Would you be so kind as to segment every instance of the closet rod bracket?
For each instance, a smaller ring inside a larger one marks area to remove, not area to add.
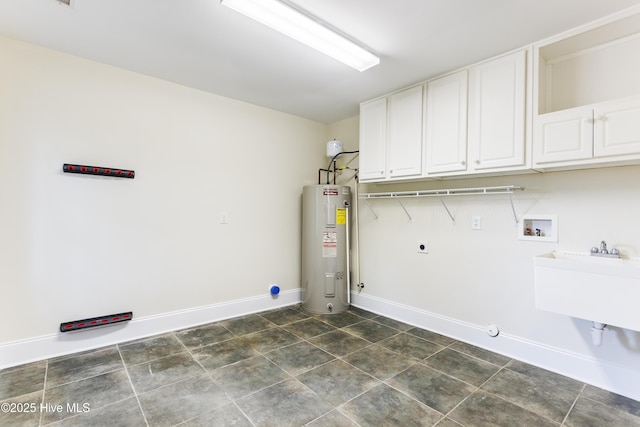
[[[512,194],[513,193],[509,194],[509,200],[511,205],[512,211],[516,225],[517,224],[519,223],[519,219],[517,214],[513,200]]]
[[[377,221],[378,217],[376,213],[369,202],[368,198],[364,198],[365,203],[374,216]]]
[[[451,212],[442,198],[439,199],[439,200],[449,216],[452,222],[455,223],[455,219]]]
[[[400,199],[399,198],[397,199],[400,205],[409,219],[409,221],[412,221],[412,218],[408,211]]]

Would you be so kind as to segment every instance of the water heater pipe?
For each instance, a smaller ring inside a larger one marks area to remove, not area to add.
[[[355,154],[360,152],[357,150],[355,151],[345,151],[338,153],[332,157],[332,158],[327,168],[327,175],[326,184],[329,185],[330,183],[330,176],[331,166],[338,157],[344,154]],[[335,165],[334,168],[335,170]]]
[[[345,201],[346,206],[345,207],[345,221],[346,249],[346,278],[347,300],[347,304],[350,305],[351,301],[350,295],[351,291],[350,271],[350,240],[349,236],[350,234],[349,211],[349,204]]]
[[[359,195],[358,188],[359,186],[358,177],[357,174],[354,183],[354,199],[353,203],[354,207],[354,214],[355,220],[354,233],[355,251],[354,258],[357,264],[355,271],[355,280],[358,287],[360,286],[360,268],[359,245]]]
[[[349,203],[344,207],[346,216],[345,227],[346,227],[345,232],[347,248],[347,266],[346,270],[347,278],[347,305],[351,305],[351,246],[349,240]]]

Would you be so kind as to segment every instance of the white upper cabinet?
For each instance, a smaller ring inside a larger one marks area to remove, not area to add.
[[[467,167],[467,97],[468,75],[467,69],[429,82],[426,87],[425,129],[426,173],[431,174],[465,171]]]
[[[470,69],[469,94],[469,139],[468,160],[473,171],[524,166],[526,141],[525,129],[526,99],[526,50],[517,52],[476,66]]]
[[[415,177],[420,177],[422,173],[422,131],[423,109],[423,85],[418,85],[383,98],[363,103],[360,107],[360,171],[359,175],[362,182],[372,182]]]
[[[421,85],[390,95],[388,99],[387,126],[387,140],[388,178],[402,178],[416,176],[420,176],[422,172],[422,133],[423,111],[423,86]]]
[[[386,163],[387,103],[387,98],[380,99],[361,104],[360,110],[359,175],[360,181],[370,181],[381,180],[385,179]]]
[[[640,153],[640,96],[633,97],[606,103],[602,103],[594,107],[594,157],[601,157],[634,154]]]
[[[386,97],[361,104],[360,177],[363,182],[398,180],[478,174],[499,173],[529,168],[527,152],[530,140],[526,136],[527,89],[527,50],[521,50],[427,82],[423,93],[423,84],[397,92]],[[383,118],[384,107],[387,113]]]
[[[529,168],[530,156],[526,155],[530,140],[527,136],[526,118],[528,97],[527,70],[527,50],[522,50],[514,53],[484,62],[469,69],[427,82],[425,126],[425,164],[426,176],[441,176],[498,173]]]
[[[538,85],[536,114],[534,118],[534,135],[533,166],[540,170],[636,163],[640,160],[640,66],[640,14],[631,14],[575,31],[570,35],[544,42],[534,48],[535,58],[537,62],[535,80]]]
[[[593,155],[593,109],[581,107],[562,111],[557,113],[538,116],[533,156],[536,163],[569,161],[579,159],[590,159]]]
[[[497,57],[375,100],[361,104],[360,131],[360,180],[367,182],[505,174],[524,171],[539,171],[635,164],[640,164],[640,6],[541,42],[530,47]]]

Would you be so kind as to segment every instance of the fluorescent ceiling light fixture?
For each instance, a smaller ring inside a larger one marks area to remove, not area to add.
[[[237,11],[294,39],[331,57],[359,71],[363,71],[378,64],[381,60],[375,55],[319,23],[311,17],[306,15],[278,0],[221,0],[221,4]]]

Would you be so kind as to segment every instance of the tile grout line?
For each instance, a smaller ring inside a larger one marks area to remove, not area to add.
[[[407,393],[407,392],[387,383],[386,380],[381,383],[402,394],[410,399],[414,401],[421,406],[425,407],[434,412],[440,415],[441,417],[433,426],[437,425],[441,421],[447,417],[447,415],[432,407],[424,403]],[[467,398],[465,397],[463,401]]]
[[[422,365],[439,373],[445,375],[470,386],[476,388],[454,406],[451,410],[446,413],[443,413],[432,407],[421,402],[417,399],[404,391],[392,386],[385,381],[385,384],[424,406],[442,415],[442,417],[434,426],[441,422],[442,420],[447,419],[450,413],[452,412],[471,396],[474,393],[479,389],[479,387],[462,380],[425,363],[425,361],[440,353],[446,349],[457,350],[450,348],[458,341],[456,340],[445,346],[441,344],[438,344],[423,338],[416,337],[443,347],[430,355],[417,362],[416,364]],[[456,421],[453,421],[457,424],[464,426]]]
[[[291,374],[279,366],[268,357],[264,354],[269,352],[264,353],[252,347],[253,350],[258,353],[256,356],[252,356],[233,363],[224,366],[229,366],[249,359],[253,357],[261,356],[265,359],[271,364],[277,367],[283,371],[289,378],[287,378],[270,385],[254,391],[248,394],[237,399],[234,399],[229,396],[232,402],[252,425],[255,426],[255,424],[251,418],[242,409],[237,403],[238,400],[241,400],[249,397],[255,395],[255,394],[273,386],[283,383],[292,379],[296,380],[306,387],[303,383],[297,380],[296,376],[291,375]],[[301,338],[302,341],[299,341],[286,346],[271,350],[274,351],[293,345],[298,344],[305,340]],[[279,324],[274,327],[286,332],[289,331],[284,330]],[[257,332],[260,332],[273,328],[268,328]],[[222,390],[226,392],[222,386],[220,386]],[[218,384],[213,378],[211,379]]]
[[[399,332],[386,338],[387,339],[400,335],[407,332],[396,328],[392,327],[379,322],[375,322],[375,319],[368,319],[364,318],[364,320],[356,322],[352,324],[346,325],[341,328],[336,327],[336,330],[344,332],[357,338],[362,339],[369,343],[363,347],[339,356],[329,352],[309,342],[309,339],[324,335],[333,332],[332,331],[309,338],[304,338],[305,342],[306,342],[334,357],[333,359],[310,369],[304,372],[308,372],[333,362],[339,360],[366,375],[378,381],[378,383],[339,405],[334,405],[332,410],[327,412],[328,413],[334,410],[337,411],[358,426],[361,426],[339,408],[350,402],[367,393],[376,387],[381,385],[385,385],[401,393],[411,399],[415,401],[422,406],[428,406],[408,395],[401,390],[399,390],[387,383],[388,379],[384,380],[378,378],[356,366],[348,362],[345,358],[352,354],[370,347],[377,345],[380,340],[377,342],[373,342],[343,329],[351,326],[362,323],[367,320],[371,320],[378,324],[392,329]],[[416,364],[420,363],[421,360],[414,358],[415,362],[411,365],[395,375],[407,370]],[[401,354],[383,346],[380,346],[395,354],[399,355]],[[317,419],[327,414],[323,414],[322,416],[315,418]],[[314,390],[309,389],[316,394]],[[302,384],[306,386],[303,382]]]
[[[125,362],[120,349],[120,345],[116,343],[116,348],[120,357],[122,363],[124,368],[124,370],[135,398],[146,425],[149,426],[148,420],[140,402],[138,395],[128,370],[127,364]]]
[[[232,331],[223,324],[224,321],[217,321],[195,326],[191,328],[182,329],[177,331],[172,331],[169,333],[173,338],[177,340],[184,350],[199,367],[203,370],[203,374],[217,385],[220,389],[227,397],[229,401],[226,405],[228,405],[233,404],[252,425],[255,425],[243,410],[236,403],[238,399],[232,398],[224,388],[213,378],[208,370],[197,360],[192,351],[211,345],[217,344],[234,339],[242,338],[242,337],[248,334],[240,335]],[[198,346],[191,348],[184,343],[177,334],[177,332],[190,330],[208,325],[211,325],[218,324],[233,336],[230,338],[205,345]],[[188,377],[169,384],[165,384],[153,390],[164,388],[187,380],[194,377]],[[141,364],[148,363],[175,355],[181,353],[176,353],[171,355],[168,355],[140,363]],[[197,418],[210,413],[220,408],[226,406],[224,405],[213,409],[190,419],[197,419]],[[269,329],[273,329],[273,327],[269,327],[252,333],[262,332]],[[137,392],[134,391],[140,407],[142,409],[139,401]],[[190,420],[184,420],[177,425],[179,425]],[[263,319],[272,324],[274,323],[267,319]],[[254,349],[259,355],[263,355],[261,353]],[[224,366],[232,365],[232,363]],[[241,398],[247,397],[246,395]],[[149,339],[153,339],[151,336]],[[290,374],[284,372],[288,375]],[[265,359],[269,359],[265,357]]]
[[[92,350],[69,354],[61,357],[63,358],[56,357],[52,359],[44,359],[47,363],[47,380],[48,378],[48,370],[50,361],[58,359],[62,360],[70,358],[87,353],[104,352],[108,351],[112,347],[117,348],[118,344],[112,344]],[[113,373],[121,369],[115,367],[114,369],[99,373],[93,375],[72,380],[53,385],[50,389],[53,389],[86,380],[98,377],[103,375]]]
[[[256,427],[256,425],[253,421],[243,409],[237,404],[236,400],[232,400],[231,403],[232,404],[236,407],[245,418],[252,426]]]
[[[101,376],[111,374],[119,371],[122,369],[116,368],[112,370],[108,371],[84,378],[80,378],[72,381],[65,382],[52,386],[51,390],[61,387],[95,378]],[[77,413],[69,415],[59,420],[55,420],[48,423],[44,424],[44,418],[47,411],[41,411],[39,425],[42,426],[57,425],[68,420],[81,417],[83,414]],[[128,377],[130,386],[133,386],[126,370],[126,366],[121,355],[117,344],[114,344],[97,349],[89,352],[101,352],[110,350],[113,347],[117,351],[124,370]],[[49,379],[49,367],[51,359],[44,359],[45,363],[45,375],[43,389],[42,404],[45,404],[45,397],[47,389],[47,382]],[[94,409],[100,409],[114,404],[121,403],[129,398],[123,398]],[[75,354],[70,354],[62,357],[62,360],[76,356]]]
[[[451,348],[454,344],[461,341],[456,340],[437,352],[426,358],[421,363],[422,363],[430,358],[446,349],[448,349],[487,363],[497,366],[499,369],[481,384],[477,386],[454,376],[448,373],[435,368],[429,365],[425,364],[424,365],[434,370],[464,383],[474,388],[474,390],[465,397],[450,410],[445,414],[443,419],[446,418],[466,401],[475,393],[481,390],[486,393],[486,391],[480,388],[501,372],[512,359],[511,359],[502,366],[497,365],[493,363],[469,354]],[[456,421],[452,419],[456,423],[461,424]]]
[[[482,390],[481,387],[483,385],[492,378],[500,372],[504,367],[502,367],[488,379],[479,386],[477,386],[467,383],[463,381],[465,384],[468,384],[475,388],[474,390],[465,397],[463,399],[444,415],[444,418],[449,418],[450,414],[452,413],[465,402],[474,394],[479,391]],[[452,418],[451,418],[455,423],[461,424],[460,423]],[[443,374],[448,375],[443,372],[442,372]],[[463,424],[460,425],[464,426]]]
[[[48,375],[49,363],[50,358],[46,360],[45,369],[45,374],[43,384],[43,392],[40,404],[40,412],[38,424],[40,426],[42,426],[43,419],[44,415],[44,411],[42,411],[42,405],[45,403],[46,387]]]
[[[229,400],[228,404],[233,404],[248,421],[255,427],[255,423],[251,419],[242,409],[237,403],[238,400],[243,399],[263,390],[267,387],[255,391],[238,399],[234,399],[222,385],[212,377],[210,372],[197,360],[189,347],[178,337],[175,330],[172,334],[185,349],[196,363],[202,368],[206,376],[215,384],[216,384]],[[233,339],[241,339],[243,335],[238,335],[229,329],[220,322],[220,326],[233,335],[233,338],[228,339],[209,344],[207,345],[213,345]],[[245,359],[216,368],[217,369],[223,368],[253,357],[262,356],[268,361],[276,366],[272,361],[259,351],[253,348],[258,354]],[[223,405],[190,419],[196,419],[225,406]],[[292,378],[288,378],[271,385],[275,385],[288,380]],[[194,347],[193,351],[207,346]],[[272,328],[267,328],[252,333],[261,332]],[[284,372],[291,377],[292,376],[281,368]],[[213,322],[213,324],[217,324],[219,322]],[[172,385],[180,382],[179,380]],[[189,421],[188,419],[183,422]],[[280,327],[277,324],[276,327]]]
[[[434,426],[447,417],[447,415],[431,407],[420,401],[403,390],[400,389],[387,382],[392,378],[406,371],[419,364],[446,375],[452,376],[422,363],[429,358],[439,353],[445,349],[448,348],[455,343],[455,341],[447,346],[445,346],[423,359],[412,358],[415,362],[406,368],[391,377],[384,380],[379,379],[343,359],[342,358],[361,350],[378,344],[378,342],[370,342],[370,344],[364,347],[347,354],[338,358],[347,364],[379,381],[380,383],[344,402],[338,406],[342,406],[352,401],[365,394],[374,388],[384,384],[385,385],[398,392],[415,402],[419,405],[440,414],[441,417]],[[417,338],[437,345],[441,345],[425,339],[415,336]],[[402,354],[382,346],[386,349],[397,355],[401,355]],[[406,332],[407,331],[400,331],[399,333],[387,338],[391,338]],[[397,330],[396,328],[392,328]]]
[[[321,418],[334,410],[347,418],[357,424],[341,410],[339,408],[359,397],[381,384],[384,384],[390,387],[417,402],[421,405],[429,408],[440,414],[440,412],[399,390],[387,383],[390,379],[418,364],[429,367],[430,369],[458,380],[473,387],[471,392],[441,418],[438,422],[442,421],[458,408],[474,394],[480,391],[496,398],[513,404],[531,413],[542,417],[550,421],[555,425],[565,425],[568,419],[569,415],[574,409],[578,401],[581,397],[585,397],[585,392],[587,384],[583,383],[572,404],[560,423],[550,419],[534,410],[525,408],[519,404],[514,403],[486,390],[481,389],[502,372],[506,370],[510,371],[513,370],[508,367],[509,363],[516,359],[511,359],[505,364],[501,366],[473,354],[462,351],[455,348],[456,344],[464,342],[455,340],[447,345],[442,345],[395,327],[386,325],[375,320],[383,316],[371,318],[365,318],[357,314],[351,313],[361,319],[354,323],[339,327],[328,322],[319,317],[302,312],[309,316],[305,319],[300,319],[279,325],[264,317],[258,313],[254,313],[271,324],[274,324],[273,328],[277,328],[281,331],[291,334],[297,337],[300,341],[286,345],[264,352],[256,349],[252,347],[256,354],[266,358],[268,362],[278,367],[287,374],[289,378],[279,381],[274,384],[251,393],[238,399],[233,399],[225,392],[229,399],[229,403],[233,403],[234,405],[251,424],[256,425],[238,405],[237,402],[254,394],[274,385],[280,384],[291,379],[295,379],[308,389],[306,385],[297,379],[298,376],[318,368],[334,361],[339,360],[377,380],[379,383],[349,400],[337,406],[331,405],[333,409],[328,411],[315,419]],[[386,380],[381,380],[344,360],[354,353],[373,346],[378,345],[395,354],[402,355],[402,353],[388,348],[380,344],[385,339],[373,342],[344,329],[354,325],[360,324],[367,320],[370,320],[375,323],[392,329],[398,332],[387,339],[404,334],[443,347],[432,354],[422,359],[415,358],[416,362]],[[476,386],[465,381],[463,381],[452,375],[424,363],[446,349],[450,349],[465,356],[497,366],[498,370],[487,378],[480,386]],[[284,349],[301,343],[305,343],[324,352],[332,357],[331,361],[326,362],[302,372],[294,376],[281,367],[267,356],[270,352]],[[312,343],[308,340],[332,333],[335,331],[340,331],[359,339],[362,339],[368,343],[363,347],[347,353],[343,355],[338,356]],[[307,321],[313,319],[333,327],[334,330],[307,338],[298,335],[285,329],[285,327],[300,322]],[[177,335],[177,331],[170,331],[173,338],[178,340],[181,346],[204,372],[206,376],[218,384],[212,377],[210,373],[194,356],[198,349],[233,339],[241,338],[250,334],[239,335],[235,334],[222,324],[221,326],[234,337],[190,349]],[[149,425],[142,407],[126,363],[125,363],[122,351],[123,343],[114,345],[118,352],[120,360],[125,370],[129,384],[133,391],[146,424]],[[46,400],[48,383],[54,377],[50,377],[51,372],[50,359],[46,359],[41,401],[43,404]],[[44,413],[40,411],[38,425],[43,426],[44,418]],[[55,385],[52,389],[66,384],[70,384],[81,380],[77,380]],[[185,380],[185,378],[163,386],[162,387],[178,383]],[[151,360],[153,361],[172,356],[168,355]],[[259,331],[251,332],[251,334],[265,331],[272,328],[268,328]],[[222,323],[222,321],[214,321],[209,324]],[[153,336],[144,338],[153,340]],[[193,329],[197,326],[192,327],[183,330]],[[102,373],[98,375],[102,375],[113,371]],[[458,420],[453,422],[459,424]],[[69,357],[75,356],[72,353]],[[600,402],[598,399],[594,401]],[[201,413],[199,416],[205,415]],[[145,363],[150,363],[150,360]],[[223,407],[227,404],[220,406]],[[198,326],[204,326],[205,324]]]
[[[174,337],[183,348],[191,357],[194,362],[204,371],[204,375],[206,376],[218,386],[229,400],[229,404],[233,403],[243,414],[248,419],[242,410],[235,404],[235,400],[231,398],[227,391],[212,378],[209,372],[194,356],[191,350],[177,335],[177,331],[171,331],[170,335]],[[142,393],[142,394],[147,393],[167,387],[183,382],[195,377],[195,375],[190,377],[181,379],[177,381],[168,384],[164,384],[151,390]],[[203,416],[212,412],[219,408],[225,406],[223,405],[206,412],[198,415],[188,420],[184,420],[176,425],[182,424],[190,420]],[[211,345],[237,338],[239,337],[237,336],[223,325],[219,325],[233,335],[233,338],[210,344]],[[147,361],[141,363],[148,363],[177,355],[182,353],[174,353],[174,354]],[[193,329],[207,325],[207,323],[190,328],[180,330],[180,331]],[[202,346],[193,348],[195,350],[207,346]],[[220,322],[212,322],[212,324],[216,324]]]
[[[319,395],[312,389],[297,378],[299,376],[312,371],[333,362],[338,360],[349,365],[380,382],[372,387],[364,391],[349,401],[369,391],[373,388],[383,383],[382,381],[363,371],[357,367],[347,362],[343,358],[357,351],[374,345],[376,344],[365,339],[369,344],[364,347],[344,355],[339,356],[319,347],[308,340],[318,337],[337,331],[341,331],[357,338],[364,339],[353,334],[348,331],[344,331],[342,328],[363,322],[359,321],[341,328],[324,321],[315,316],[309,315],[307,319],[302,319],[275,326],[284,331],[300,338],[300,341],[270,351],[265,353],[255,350],[261,355],[288,374],[291,378],[272,385],[275,385],[291,379],[295,380],[312,393],[331,405],[331,409],[305,424],[305,426],[333,411],[337,411],[351,421],[357,426],[361,426],[339,409],[345,402],[337,406],[327,401]],[[289,347],[301,343],[306,343],[333,357],[333,359],[302,372],[294,376],[279,366],[265,355],[267,353]],[[336,329],[310,337],[303,337],[287,330],[285,326],[294,324],[300,322],[309,320],[312,319],[333,327]],[[269,388],[265,386],[262,390]]]
[[[475,388],[474,392],[478,390],[487,382],[504,369],[506,365],[500,366],[472,354],[468,354],[464,352],[456,350],[453,346],[458,342],[454,340],[454,341],[444,346],[440,349],[434,353],[427,357],[421,360],[416,359],[416,363],[421,363],[439,353],[445,349],[449,348],[454,351],[458,352],[469,357],[488,363],[490,363],[499,368],[497,371],[486,380],[478,387],[472,384],[468,384]],[[292,334],[302,340],[298,342],[305,342],[327,353],[332,355],[334,359],[321,365],[315,367],[309,370],[312,370],[331,362],[336,359],[344,362],[364,373],[370,376],[371,375],[363,371],[357,367],[343,359],[354,352],[348,353],[344,355],[338,356],[328,352],[310,342],[309,339],[313,338],[330,333],[332,331],[321,334],[317,335],[313,337],[308,338],[297,335],[294,333]],[[285,323],[281,325],[276,324],[276,327],[285,332],[292,333],[285,329],[285,326],[308,320],[309,319],[301,319],[291,322]],[[385,325],[379,322],[375,322],[381,325],[389,327],[397,331],[398,332],[391,337],[406,333],[409,335],[414,336],[411,334],[409,334],[405,331]],[[342,329],[355,324],[361,323],[364,321],[360,321],[353,324],[344,326],[345,327],[341,328],[336,327],[337,330],[341,330],[344,332],[354,336],[358,338],[363,338]],[[369,344],[359,350],[370,347],[378,343],[369,341]],[[266,355],[267,352],[262,352],[258,351],[258,353],[270,360],[271,363],[274,363]],[[391,386],[384,380],[379,380],[378,378],[372,377],[379,381],[395,389],[395,388]],[[464,399],[457,405],[452,410],[452,411],[457,407],[469,397],[473,392]],[[415,336],[416,338],[424,340],[428,342],[434,342],[423,338]],[[294,343],[280,348],[279,349],[288,347],[289,346],[297,344],[298,343]],[[450,376],[449,374],[440,371],[435,369],[437,371]],[[400,354],[390,349],[388,350],[394,353]],[[451,411],[447,412],[449,413],[443,415],[445,418]],[[316,320],[323,322],[322,318]],[[407,396],[414,400],[417,400],[412,397]],[[398,389],[399,392],[405,393]],[[439,345],[443,345],[435,343],[433,344]],[[425,405],[418,401],[416,401],[423,405]],[[410,368],[408,366],[405,370]],[[366,393],[366,391],[360,394]],[[371,320],[369,319],[363,319],[366,320]],[[330,326],[335,326],[330,324]],[[278,349],[274,349],[273,351]],[[414,364],[410,366],[414,366]],[[435,411],[439,413],[439,411]]]
[[[565,415],[561,423],[561,426],[565,424],[570,414],[575,406],[582,395],[586,387],[586,383],[583,383],[583,384],[580,390],[577,394],[572,404]]]
[[[335,355],[311,343],[307,337],[303,340],[310,345],[328,354],[333,357],[333,359],[307,370],[295,376],[295,379],[303,385],[307,389],[331,405],[332,409],[305,424],[305,426],[323,417],[333,411],[336,411],[351,421],[357,426],[360,427],[361,425],[346,414],[339,408],[348,402],[345,402],[339,405],[334,405],[330,402],[327,401],[321,396],[304,383],[297,378],[298,376],[326,365],[337,360],[340,360],[352,366],[353,366],[341,358],[352,353],[347,353],[346,355],[340,356]],[[324,334],[322,334],[309,338],[313,338],[333,332],[331,331]],[[372,389],[369,389],[358,395],[359,396]],[[362,348],[366,348],[374,344],[370,343],[369,345]],[[341,330],[341,328],[337,328],[334,330]],[[352,399],[348,400],[350,401],[356,398],[357,396]],[[323,320],[317,319],[321,322]]]
[[[513,372],[518,373],[519,372],[511,370],[507,367],[508,363],[509,363],[515,359],[511,359],[509,362],[502,367],[495,373],[478,387],[474,392],[481,391],[496,398],[516,406],[528,412],[536,415],[556,425],[561,426],[561,424],[556,421],[551,419],[544,415],[524,407],[519,404],[510,401],[496,394],[481,388],[483,386],[496,376],[503,370],[509,370]],[[578,397],[580,394],[578,392]]]

